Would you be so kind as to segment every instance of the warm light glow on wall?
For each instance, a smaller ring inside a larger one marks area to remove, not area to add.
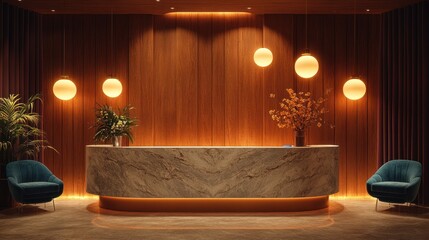
[[[318,71],[319,67],[318,60],[309,53],[304,53],[296,60],[295,65],[295,70],[298,75],[303,78],[309,78],[313,77]]]
[[[361,80],[357,78],[352,78],[346,82],[343,87],[343,92],[346,97],[351,100],[357,100],[361,98],[365,95],[366,91],[366,87],[364,82]]]
[[[273,55],[271,51],[267,48],[260,48],[256,50],[254,54],[254,61],[258,66],[263,67],[269,66],[272,63],[273,59]]]
[[[102,89],[105,95],[112,98],[118,97],[122,92],[122,85],[120,81],[118,79],[114,78],[109,78],[105,80],[102,86]]]
[[[72,99],[76,95],[77,91],[76,85],[70,80],[66,77],[62,77],[64,78],[57,80],[53,86],[53,92],[56,97],[62,100],[68,100]]]

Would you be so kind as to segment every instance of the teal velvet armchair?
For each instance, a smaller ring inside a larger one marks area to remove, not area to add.
[[[373,197],[377,198],[376,209],[377,210],[378,201],[393,203],[410,203],[414,201],[418,194],[422,173],[422,166],[420,162],[409,160],[391,160],[380,167],[373,176],[368,179],[367,184],[367,192]]]
[[[8,185],[12,196],[14,200],[22,204],[43,203],[49,202],[63,193],[63,182],[54,175],[52,173],[47,167],[38,161],[30,160],[21,160],[7,164],[6,169],[6,174],[8,181]],[[53,201],[54,207],[55,211],[55,203]]]

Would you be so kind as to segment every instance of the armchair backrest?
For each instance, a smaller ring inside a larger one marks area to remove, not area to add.
[[[391,160],[382,165],[376,173],[382,177],[382,181],[389,181],[408,182],[417,177],[421,177],[422,173],[422,167],[421,163],[416,161],[410,160]]]
[[[20,161],[15,161],[7,164],[6,169],[6,176],[15,178],[18,183],[31,182],[44,181],[48,181],[49,177],[54,174],[50,171],[47,167],[41,163],[37,161],[31,160],[18,160]]]

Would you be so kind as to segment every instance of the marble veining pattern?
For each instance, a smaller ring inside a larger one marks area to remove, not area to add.
[[[86,147],[87,192],[94,194],[106,196],[160,198],[275,198],[317,196],[332,194],[338,192],[338,146],[327,146],[296,148],[264,147],[230,147],[123,147],[97,146]]]

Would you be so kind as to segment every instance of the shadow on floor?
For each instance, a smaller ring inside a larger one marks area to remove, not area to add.
[[[429,207],[420,206],[416,205],[406,206],[408,205],[390,204],[391,205],[386,204],[383,209],[378,210],[380,213],[394,215],[406,216],[420,218],[425,219],[429,219]]]
[[[23,206],[21,210],[19,210],[19,207],[15,207],[7,209],[0,211],[0,218],[5,219],[17,218],[28,217],[38,215],[48,214],[53,212],[52,206],[48,206],[45,208],[43,204],[39,206],[40,205],[31,205],[27,204]]]

